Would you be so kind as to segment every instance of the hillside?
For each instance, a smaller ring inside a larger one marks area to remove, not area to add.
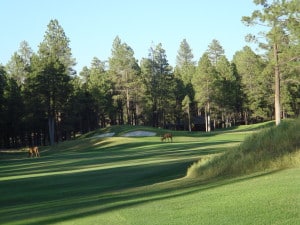
[[[284,121],[279,126],[266,129],[252,135],[248,136],[242,144],[227,151],[222,155],[215,157],[204,157],[189,168],[187,177],[196,177],[204,179],[208,179],[221,176],[235,176],[247,174],[255,172],[263,171],[268,169],[273,170],[288,168],[300,165],[300,119],[296,120]]]

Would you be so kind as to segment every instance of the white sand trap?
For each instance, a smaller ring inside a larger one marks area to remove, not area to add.
[[[115,135],[115,133],[113,132],[111,133],[106,133],[98,135],[94,135],[93,138],[107,137],[111,137]]]
[[[130,137],[135,136],[133,137],[142,136],[155,136],[156,134],[155,132],[145,131],[132,131],[134,132],[129,132],[121,136],[128,137]]]

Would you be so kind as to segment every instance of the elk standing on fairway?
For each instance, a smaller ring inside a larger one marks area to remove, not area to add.
[[[40,157],[39,151],[37,146],[33,146],[35,147],[29,147],[28,153],[28,157],[33,157],[35,154],[35,157]]]
[[[161,136],[161,141],[168,140],[169,142],[169,139],[172,143],[172,134],[170,133],[166,133]]]

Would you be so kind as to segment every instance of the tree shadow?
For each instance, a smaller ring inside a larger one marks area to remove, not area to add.
[[[114,210],[118,210],[137,205],[152,202],[198,193],[208,190],[249,180],[265,176],[278,172],[278,171],[265,172],[265,173],[249,175],[244,177],[232,178],[221,178],[205,181],[183,178],[166,181],[165,185],[153,185],[149,187],[149,181],[143,184],[134,182],[134,185],[127,184],[122,187],[120,186],[113,188],[108,186],[98,191],[97,186],[83,185],[74,189],[69,189],[68,193],[59,194],[57,191],[56,197],[52,194],[46,197],[38,196],[34,197],[38,199],[33,199],[27,203],[21,202],[19,206],[7,205],[7,208],[1,220],[3,222],[14,222],[29,218],[38,218],[29,224],[50,224],[67,221],[90,216],[107,212]],[[93,176],[88,173],[81,176]],[[139,167],[138,170],[150,168]],[[114,171],[107,171],[111,174]]]
[[[165,199],[205,190],[226,184],[226,181],[208,182],[180,179],[186,175],[187,168],[194,162],[204,155],[219,153],[224,151],[224,145],[234,142],[226,141],[200,143],[196,142],[172,143],[167,144],[150,140],[125,143],[121,143],[111,146],[111,139],[104,139],[94,140],[83,142],[74,143],[65,150],[63,144],[52,151],[45,151],[41,158],[6,161],[1,166],[0,177],[12,176],[6,180],[0,180],[0,203],[5,206],[0,209],[0,223],[12,223],[16,222],[26,224],[26,219],[34,218],[29,224],[50,224],[106,212],[153,201],[159,201]],[[167,183],[161,187],[158,183]]]

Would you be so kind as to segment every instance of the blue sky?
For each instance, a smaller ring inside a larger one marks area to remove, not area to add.
[[[0,18],[1,24],[0,47],[0,63],[4,65],[9,61],[14,52],[18,50],[21,42],[25,39],[35,52],[42,41],[50,19],[57,19],[70,40],[70,46],[77,63],[76,69],[79,73],[83,66],[89,66],[93,57],[97,57],[101,60],[107,60],[111,55],[112,42],[117,35],[134,50],[136,59],[147,57],[150,46],[161,43],[166,52],[169,64],[175,66],[177,54],[181,41],[185,38],[189,44],[194,55],[194,60],[197,61],[206,50],[213,39],[217,39],[224,48],[226,55],[230,61],[235,52],[242,49],[247,44],[244,38],[247,33],[253,33],[254,29],[245,26],[241,21],[241,16],[249,16],[256,7],[251,0],[144,0],[60,0],[0,0]]]

